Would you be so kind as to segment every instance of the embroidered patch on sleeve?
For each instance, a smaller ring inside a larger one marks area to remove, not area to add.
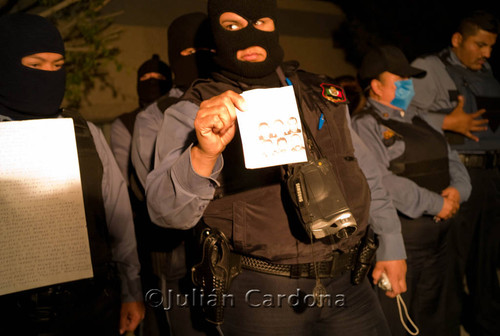
[[[385,146],[390,146],[394,144],[396,140],[396,133],[392,130],[389,128],[385,128],[385,130],[382,135],[383,136],[383,140],[382,140]]]
[[[322,96],[328,100],[333,101],[331,102],[337,103],[346,102],[347,100],[345,93],[342,87],[336,85],[324,83],[321,84],[322,90]]]

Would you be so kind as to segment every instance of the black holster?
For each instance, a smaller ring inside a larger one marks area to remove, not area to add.
[[[375,257],[375,253],[377,249],[378,245],[375,235],[373,231],[369,225],[367,231],[361,242],[360,246],[358,250],[358,254],[357,259],[355,263],[354,268],[351,274],[351,280],[354,285],[360,284],[366,276],[372,265]]]
[[[207,321],[217,325],[223,324],[224,298],[228,292],[231,282],[237,275],[241,273],[241,267],[240,256],[231,252],[229,242],[225,235],[219,230],[206,227],[201,232],[200,241],[202,249],[202,261],[192,267],[192,277],[193,283],[201,289],[205,295],[210,297],[210,304],[204,303],[203,310]],[[212,304],[216,298],[216,305]]]

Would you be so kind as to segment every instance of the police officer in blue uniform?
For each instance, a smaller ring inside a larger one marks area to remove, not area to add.
[[[364,58],[359,71],[360,82],[366,90],[368,100],[366,108],[353,117],[353,127],[375,156],[377,165],[382,173],[384,183],[398,212],[402,227],[403,236],[408,257],[407,262],[408,268],[407,279],[408,291],[401,296],[408,305],[410,316],[420,330],[420,335],[451,335],[445,328],[447,288],[444,275],[447,264],[447,246],[445,237],[450,224],[449,219],[457,213],[461,203],[467,200],[471,189],[469,177],[456,152],[450,150],[442,133],[431,126],[425,121],[425,117],[407,110],[413,96],[412,78],[424,76],[426,71],[410,66],[402,51],[396,47],[388,45],[376,48],[368,53]],[[382,294],[379,297],[393,335],[406,335],[398,311],[396,302]]]
[[[498,19],[491,14],[483,11],[476,11],[462,19],[456,30],[451,36],[451,45],[436,54],[420,57],[413,61],[413,65],[427,71],[427,76],[415,80],[415,96],[410,107],[418,111],[427,110],[431,122],[436,128],[445,130],[451,147],[457,150],[470,175],[473,188],[469,201],[463,205],[461,215],[451,229],[449,236],[453,257],[450,261],[454,266],[455,279],[453,284],[457,289],[457,300],[453,305],[462,307],[462,323],[470,333],[487,331],[493,334],[500,334],[500,298],[490,295],[500,290],[500,285],[496,279],[499,261],[500,237],[500,177],[499,169],[500,163],[500,82],[494,76],[488,60],[491,56],[498,36],[500,26]]]
[[[151,218],[157,224],[169,228],[186,229],[206,225],[202,262],[194,266],[193,278],[197,284],[207,285],[208,293],[213,289],[222,296],[221,287],[233,280],[228,290],[234,298],[234,306],[228,297],[224,311],[206,309],[208,318],[227,335],[308,335],[312,334],[389,335],[388,329],[377,300],[365,275],[354,281],[359,249],[364,245],[369,219],[380,241],[376,266],[378,276],[386,271],[394,285],[393,296],[405,290],[405,255],[399,222],[386,190],[382,187],[377,168],[371,164],[369,151],[351,130],[344,90],[333,85],[330,78],[300,70],[296,62],[283,62],[284,53],[279,43],[276,0],[209,0],[208,11],[216,46],[214,61],[219,66],[212,79],[196,81],[179,102],[167,109],[156,143],[155,165],[146,182],[146,195]],[[325,155],[335,168],[331,176],[339,181],[339,189],[358,223],[356,232],[338,239],[332,236],[311,240],[298,219],[291,203],[283,176],[285,167],[274,167],[252,170],[245,169],[240,139],[237,130],[235,108],[245,109],[241,92],[255,88],[276,88],[293,84],[302,116],[300,121],[309,129],[307,136],[316,141],[319,150]],[[314,293],[319,294],[324,291],[333,298],[329,305],[307,307],[306,297],[311,305]]]
[[[5,328],[21,335],[116,335],[134,331],[144,316],[143,296],[139,274],[140,266],[137,254],[131,207],[125,183],[102,131],[93,124],[85,120],[78,112],[59,109],[65,90],[64,44],[58,29],[46,19],[37,15],[18,13],[0,17],[0,72],[2,76],[0,83],[0,121],[22,120],[67,117],[73,118],[80,171],[93,274],[92,278],[58,284],[10,294],[0,297],[0,315]]]

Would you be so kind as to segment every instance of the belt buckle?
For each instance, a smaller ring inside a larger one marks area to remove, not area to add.
[[[486,163],[485,168],[490,168],[490,169],[498,167],[499,163],[499,153],[496,151],[490,151],[486,152]]]
[[[483,153],[465,153],[459,154],[459,157],[464,166],[470,168],[485,168],[489,165],[489,161],[490,155],[489,156],[487,152]]]
[[[295,279],[296,279],[300,278],[301,274],[301,268],[299,264],[291,264],[290,267],[290,278]]]

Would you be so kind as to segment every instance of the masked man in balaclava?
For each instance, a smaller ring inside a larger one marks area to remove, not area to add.
[[[172,97],[180,97],[189,87],[194,80],[198,78],[208,78],[213,70],[212,58],[214,50],[213,41],[207,16],[206,14],[199,12],[194,12],[178,16],[170,25],[167,33],[168,53],[168,57],[174,77],[173,81],[174,85],[168,95]]]
[[[161,61],[158,55],[154,54],[151,59],[143,63],[138,70],[137,92],[139,97],[139,105],[143,109],[154,102],[169,91],[172,87],[172,73],[170,67],[165,62]]]
[[[3,320],[15,327],[17,335],[94,335],[98,334],[113,335],[133,331],[144,316],[144,308],[139,274],[140,268],[137,255],[132,215],[125,182],[120,173],[102,132],[93,124],[84,120],[76,111],[59,110],[65,91],[64,45],[58,30],[48,21],[40,16],[25,14],[13,14],[0,17],[0,65],[2,77],[0,84],[0,121],[71,117],[75,124],[75,130],[92,265],[94,278],[75,281],[15,293],[0,297],[0,313]]]
[[[139,106],[131,112],[123,114],[114,120],[111,125],[110,134],[110,142],[111,148],[122,173],[127,183],[129,183],[129,175],[130,151],[134,124],[138,113],[164,95],[167,94],[172,87],[172,74],[170,68],[165,62],[161,61],[158,55],[154,54],[151,59],[148,60],[139,67],[137,75],[137,91],[139,99]]]
[[[111,123],[110,134],[110,142],[111,148],[122,174],[128,184],[134,216],[135,228],[140,262],[142,267],[141,276],[146,293],[152,276],[150,256],[146,249],[147,243],[141,240],[145,237],[141,234],[144,226],[141,220],[140,211],[137,209],[139,200],[135,197],[134,192],[138,192],[137,183],[131,163],[131,149],[134,126],[138,113],[142,111],[147,107],[155,103],[161,97],[169,92],[172,87],[172,75],[170,67],[160,59],[157,54],[153,54],[151,58],[143,63],[139,68],[137,74],[137,91],[139,99],[139,106],[131,112],[123,114],[117,118]],[[141,327],[142,332],[148,334],[153,334],[153,330],[157,330],[162,325],[166,325],[155,318],[154,310],[147,306],[147,312],[146,317]],[[159,330],[154,333],[162,333]]]
[[[167,36],[169,60],[173,75],[173,85],[172,89],[138,115],[136,120],[133,140],[131,158],[140,183],[144,188],[146,181],[146,177],[150,170],[156,137],[160,125],[163,119],[163,112],[171,105],[177,102],[179,97],[189,88],[192,82],[199,78],[208,78],[214,68],[213,60],[214,46],[207,15],[199,12],[193,12],[178,17],[169,25]]]
[[[146,190],[149,212],[153,221],[163,227],[182,229],[199,228],[202,233],[194,240],[201,243],[200,249],[190,248],[189,252],[198,253],[192,275],[195,284],[203,289],[205,303],[195,296],[194,306],[203,306],[206,319],[227,335],[316,335],[388,335],[389,331],[376,297],[365,275],[356,272],[360,265],[359,250],[365,251],[369,244],[365,243],[369,217],[380,243],[373,275],[375,283],[384,271],[392,283],[392,290],[387,294],[394,297],[405,290],[405,253],[397,215],[377,172],[370,162],[370,154],[350,128],[346,99],[341,88],[333,86],[331,79],[299,70],[297,62],[283,63],[284,53],[280,46],[277,25],[277,5],[275,0],[208,0],[208,12],[216,47],[215,61],[218,67],[211,80],[196,82],[177,103],[165,111],[164,120],[157,139],[154,170],[148,175]],[[318,240],[307,235],[305,226],[299,220],[286,185],[286,172],[298,166],[279,166],[249,170],[245,168],[235,109],[245,111],[245,102],[240,92],[257,88],[274,88],[292,84],[294,88],[302,123],[311,144],[313,139],[326,159],[332,164],[338,187],[357,223],[357,230],[349,235],[330,235]],[[333,298],[328,303],[320,299],[320,292]]]
[[[139,106],[131,112],[122,114],[111,123],[110,132],[110,146],[121,172],[125,179],[129,188],[129,193],[134,214],[135,229],[141,266],[141,278],[143,282],[143,287],[147,292],[149,280],[152,275],[150,269],[150,256],[145,250],[146,243],[142,241],[141,229],[143,226],[138,217],[137,200],[132,193],[137,190],[135,177],[132,170],[130,154],[135,121],[138,113],[142,111],[148,106],[156,102],[159,98],[168,93],[172,86],[172,75],[170,67],[160,59],[159,55],[153,54],[151,58],[144,62],[139,68],[137,72],[137,92],[139,100]],[[141,327],[142,332],[147,333],[152,333],[152,329],[156,330],[161,323],[153,319],[156,315],[149,311],[149,306],[146,306],[147,312],[146,317]]]
[[[135,120],[131,149],[132,173],[130,180],[132,203],[136,217],[136,229],[141,255],[152,261],[150,269],[152,274],[143,274],[147,277],[152,276],[150,282],[143,284],[146,292],[150,289],[160,288],[164,294],[170,290],[174,293],[180,293],[179,289],[184,278],[189,275],[186,269],[184,241],[189,232],[180,230],[162,228],[152,223],[148,214],[145,200],[144,189],[147,175],[152,167],[152,161],[156,137],[163,119],[163,112],[171,105],[179,101],[179,97],[188,89],[192,82],[198,78],[207,78],[212,71],[213,40],[211,36],[207,15],[199,12],[194,12],[183,15],[175,19],[168,28],[168,54],[170,66],[174,76],[172,89],[154,103],[148,106],[138,114]],[[165,310],[165,315],[157,314],[157,320],[167,319],[171,335],[204,335],[195,325],[198,320],[192,316],[190,309],[174,306]],[[142,261],[143,269],[148,266]],[[156,313],[160,311],[155,309]]]

